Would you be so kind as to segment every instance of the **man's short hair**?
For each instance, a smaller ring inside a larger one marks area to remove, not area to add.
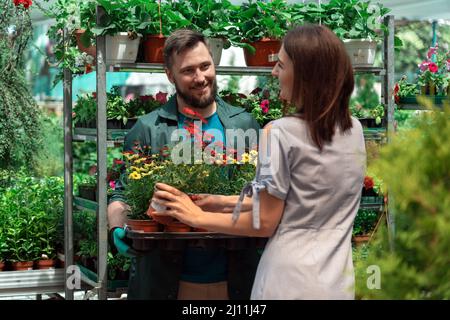
[[[175,31],[166,39],[163,52],[165,65],[169,70],[173,64],[173,54],[179,54],[188,49],[191,49],[197,46],[197,44],[201,42],[205,44],[209,50],[208,43],[204,35],[196,31],[191,30],[187,29],[180,29]]]

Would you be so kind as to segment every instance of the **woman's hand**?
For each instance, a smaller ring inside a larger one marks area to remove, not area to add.
[[[156,183],[156,190],[153,196],[153,201],[159,204],[167,207],[167,210],[159,213],[168,215],[175,218],[184,223],[197,228],[201,220],[201,216],[205,213],[202,209],[194,203],[188,195],[175,188],[163,183]]]

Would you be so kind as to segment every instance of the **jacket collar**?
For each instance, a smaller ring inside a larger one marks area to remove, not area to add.
[[[228,104],[224,101],[218,96],[216,96],[215,100],[217,104],[217,113],[219,117],[225,127],[231,127],[232,122],[231,118],[232,118],[238,114],[245,112],[245,108],[235,107]],[[178,120],[178,113],[176,95],[175,93],[168,101],[168,102],[159,109],[159,116],[168,119],[176,121]]]

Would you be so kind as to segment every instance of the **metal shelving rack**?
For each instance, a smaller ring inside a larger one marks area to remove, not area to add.
[[[99,299],[107,299],[107,276],[106,272],[107,260],[107,206],[106,183],[97,183],[98,203],[73,196],[72,163],[72,141],[97,141],[97,167],[98,181],[106,181],[107,165],[107,147],[122,143],[127,130],[107,129],[106,112],[106,72],[133,72],[160,73],[164,72],[164,67],[160,64],[137,63],[133,64],[116,64],[108,66],[105,63],[105,36],[98,36],[96,40],[97,52],[97,114],[97,129],[75,128],[72,134],[72,101],[71,76],[70,71],[64,70],[64,130],[65,152],[65,240],[66,266],[73,264],[73,233],[72,222],[73,206],[97,212],[98,222],[98,279],[96,283],[82,279],[93,287],[98,294]],[[389,35],[385,37],[383,44],[384,58],[384,66],[380,68],[354,68],[356,74],[371,73],[382,77],[382,99],[386,107],[387,123],[387,128],[365,130],[365,139],[382,140],[386,135],[389,143],[391,132],[394,132],[394,103],[391,91],[394,85],[394,16],[386,16],[384,22],[388,27]],[[272,68],[266,67],[233,67],[217,66],[217,74],[238,75],[270,75]],[[392,210],[388,210],[388,226],[392,237],[395,224]],[[362,203],[361,208],[381,208],[384,204],[378,203]],[[66,299],[73,299],[73,291],[65,286]],[[97,7],[97,22],[104,13],[101,7]],[[177,237],[171,234],[169,238]],[[66,278],[71,275],[66,274]]]

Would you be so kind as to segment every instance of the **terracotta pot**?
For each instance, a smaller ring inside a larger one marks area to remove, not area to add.
[[[166,38],[166,37],[159,35],[146,35],[145,38],[143,47],[144,45],[145,62],[148,63],[162,63],[164,62],[163,51],[164,45]]]
[[[12,265],[13,270],[18,271],[28,270],[32,270],[34,262],[32,261],[20,261],[18,262],[14,262]]]
[[[90,45],[92,46],[86,47],[84,46],[81,41],[81,36],[84,34],[85,30],[79,29],[78,29],[74,31],[76,32],[75,33],[77,44],[78,49],[82,52],[84,52],[94,57],[94,64],[95,66],[96,52],[96,46]]]
[[[371,236],[369,235],[357,235],[352,237],[352,240],[356,246],[359,246],[365,244],[369,242]]]
[[[192,228],[192,231],[195,232],[210,232],[208,230],[201,228]]]
[[[173,222],[165,226],[164,232],[189,232],[191,231],[191,227],[179,221],[173,221]]]
[[[147,215],[148,215],[154,220],[161,224],[166,225],[170,224],[174,222],[174,218],[171,217],[165,214],[160,214],[156,213],[155,209],[153,209],[150,205],[147,211]]]
[[[5,266],[5,263],[2,261],[0,261],[0,271],[4,271],[3,270]]]
[[[46,259],[44,260],[40,260],[36,261],[36,265],[37,269],[54,269],[55,264],[55,260],[51,259]]]
[[[159,227],[157,222],[153,220],[139,220],[129,219],[127,222],[128,227],[132,230],[134,231],[149,232],[157,232],[159,231]]]
[[[244,55],[247,66],[273,66],[277,63],[276,57],[281,47],[281,41],[274,39],[264,38],[258,41],[250,43],[256,50],[255,54],[251,54],[248,50],[244,48]]]

